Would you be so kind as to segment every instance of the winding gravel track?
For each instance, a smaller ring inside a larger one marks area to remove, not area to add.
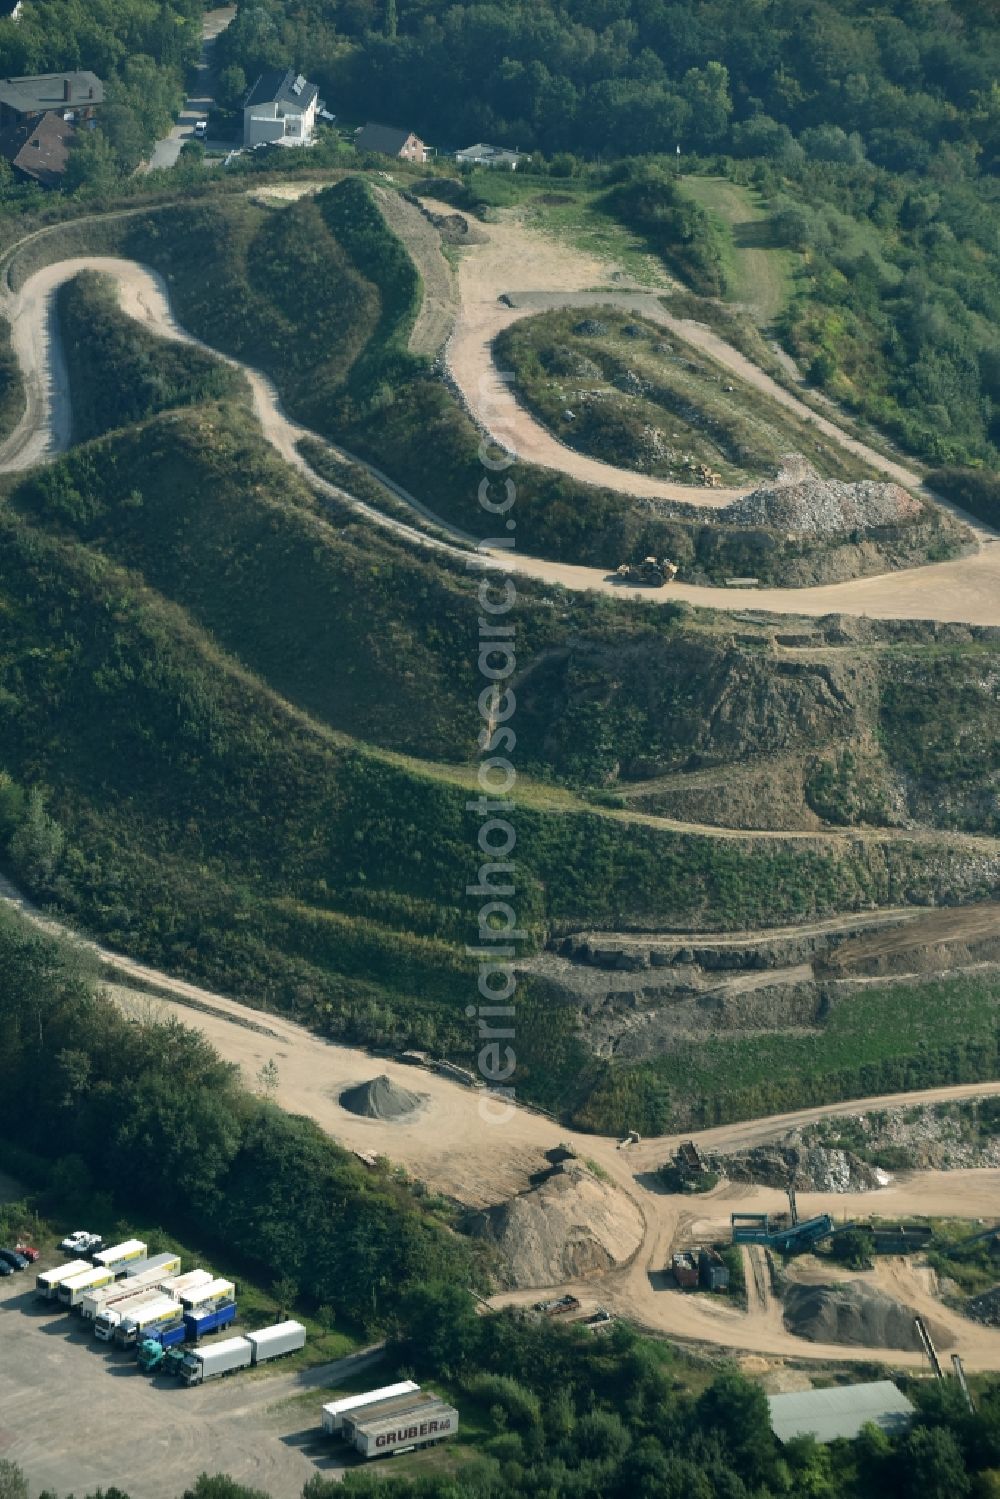
[[[27,407],[15,431],[0,447],[0,472],[20,471],[56,455],[68,446],[71,424],[68,383],[55,326],[54,295],[59,286],[86,268],[104,272],[117,282],[124,310],[157,334],[208,348],[182,328],[172,312],[167,285],[155,272],[132,261],[111,257],[89,256],[57,262],[34,273],[17,292],[7,293],[4,303],[25,385]],[[780,615],[817,616],[840,613],[887,619],[904,618],[1000,626],[1000,546],[980,527],[979,551],[962,559],[848,582],[796,589],[767,588],[739,590],[679,584],[638,594],[654,603],[681,601],[731,612],[751,607]],[[439,528],[454,537],[453,545],[381,513],[320,478],[298,453],[296,445],[304,436],[315,436],[286,417],[272,382],[257,371],[227,359],[244,372],[252,392],[254,408],[264,434],[283,459],[306,476],[310,484],[412,544],[442,552],[467,565],[469,557],[464,533],[439,522]],[[638,593],[596,568],[559,563],[522,554],[482,549],[478,560],[482,567],[515,572],[547,584],[632,598]],[[394,484],[395,493],[413,507],[415,516],[429,517],[429,511],[402,487]]]

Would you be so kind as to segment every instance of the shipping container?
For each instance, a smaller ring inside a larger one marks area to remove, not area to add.
[[[94,1268],[88,1260],[76,1259],[55,1267],[36,1276],[36,1293],[41,1299],[55,1300],[58,1288],[62,1281]]]
[[[87,1270],[61,1281],[57,1290],[57,1297],[60,1304],[74,1310],[87,1292],[115,1282],[114,1270],[102,1266],[90,1266]]]
[[[147,1254],[147,1244],[136,1239],[131,1239],[97,1252],[92,1257],[94,1264],[114,1269],[116,1273],[123,1274],[128,1265],[144,1259]]]
[[[181,1379],[188,1385],[200,1384],[209,1379],[231,1373],[251,1365],[253,1352],[252,1346],[246,1337],[236,1336],[202,1349],[192,1350],[185,1354],[179,1370]]]
[[[162,1295],[156,1301],[137,1309],[130,1310],[114,1329],[114,1340],[117,1346],[129,1347],[160,1330],[181,1324],[183,1316],[183,1308],[181,1303],[168,1296]]]
[[[457,1432],[459,1421],[458,1410],[433,1396],[427,1396],[423,1403],[404,1417],[391,1417],[358,1422],[354,1439],[356,1450],[367,1459],[390,1455],[396,1452],[427,1446],[452,1436]]]
[[[343,1419],[346,1414],[398,1396],[416,1393],[421,1389],[417,1383],[407,1380],[383,1387],[361,1394],[347,1396],[322,1406],[322,1429],[330,1435],[343,1435]]]
[[[253,1363],[256,1365],[301,1349],[305,1346],[306,1331],[303,1325],[293,1320],[287,1320],[263,1329],[247,1333],[246,1337],[253,1347]]]
[[[142,1308],[162,1299],[164,1293],[159,1286],[152,1286],[136,1288],[131,1294],[111,1304],[98,1309],[93,1320],[94,1335],[101,1341],[111,1341],[115,1330],[125,1318],[131,1316]]]

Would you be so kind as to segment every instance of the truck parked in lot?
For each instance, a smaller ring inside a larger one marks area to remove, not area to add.
[[[88,1260],[77,1259],[55,1267],[36,1276],[36,1294],[40,1299],[56,1300],[59,1285],[65,1280],[94,1268]]]
[[[253,1351],[252,1358],[253,1364],[257,1365],[299,1350],[304,1347],[306,1339],[306,1331],[303,1325],[293,1320],[288,1320],[247,1334],[247,1340],[251,1343]]]
[[[223,1278],[209,1279],[208,1283],[196,1288],[195,1292],[190,1295],[180,1297],[190,1305],[203,1307],[235,1300],[236,1292],[235,1284],[231,1281]]]
[[[117,1276],[123,1275],[128,1265],[133,1264],[146,1258],[147,1254],[147,1245],[140,1240],[131,1239],[98,1251],[92,1256],[93,1264],[112,1269]]]
[[[363,1457],[371,1459],[429,1446],[455,1434],[458,1428],[459,1418],[457,1410],[429,1393],[421,1398],[421,1403],[404,1414],[379,1414],[380,1407],[373,1407],[371,1416],[362,1411],[354,1425],[353,1440],[355,1448]]]
[[[186,1353],[179,1367],[180,1378],[188,1385],[200,1384],[209,1379],[231,1373],[238,1369],[261,1364],[305,1347],[306,1331],[302,1324],[289,1320],[242,1336],[229,1338],[210,1347],[193,1349]]]
[[[162,1288],[164,1284],[163,1276],[175,1276],[181,1262],[178,1256],[165,1254],[144,1262],[144,1268],[136,1270],[135,1274],[128,1272],[123,1280],[118,1280],[89,1292],[80,1301],[81,1316],[86,1320],[94,1320],[99,1312],[116,1305],[148,1288]]]
[[[208,1348],[188,1351],[180,1362],[178,1371],[181,1379],[188,1386],[201,1384],[207,1380],[229,1374],[252,1365],[252,1346],[245,1337],[238,1336],[221,1341]]]
[[[116,1346],[130,1347],[150,1336],[158,1335],[170,1329],[183,1326],[183,1309],[182,1304],[171,1297],[161,1294],[158,1299],[138,1309],[132,1309],[115,1327],[113,1336]]]
[[[237,1313],[235,1301],[184,1312],[182,1322],[154,1330],[140,1342],[137,1354],[138,1366],[146,1373],[165,1372],[178,1372],[180,1362],[189,1346],[197,1343],[204,1337],[219,1332],[235,1320]],[[166,1357],[171,1350],[177,1355],[172,1361]]]
[[[185,1340],[195,1344],[202,1338],[216,1333],[233,1322],[237,1314],[237,1307],[235,1301],[230,1301],[194,1307],[184,1313]]]
[[[200,1268],[182,1274],[174,1275],[160,1282],[161,1288],[187,1306],[196,1304],[198,1299],[197,1292],[203,1287],[210,1285],[215,1278],[209,1271]]]
[[[676,1284],[684,1289],[697,1287],[699,1278],[698,1264],[691,1252],[679,1252],[672,1255],[671,1268]]]
[[[98,1309],[93,1321],[94,1334],[100,1341],[111,1341],[117,1328],[125,1317],[131,1316],[136,1311],[161,1299],[164,1293],[157,1285],[137,1288],[122,1299]]]
[[[60,1304],[72,1310],[78,1307],[83,1296],[89,1292],[114,1282],[114,1272],[106,1267],[90,1266],[88,1269],[61,1281],[57,1289],[57,1298]]]
[[[141,1280],[146,1283],[179,1275],[182,1263],[180,1255],[170,1252],[163,1252],[158,1255],[125,1264],[124,1280]]]

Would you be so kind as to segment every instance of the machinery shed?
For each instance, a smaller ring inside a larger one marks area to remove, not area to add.
[[[839,1438],[852,1439],[870,1422],[892,1436],[909,1427],[915,1408],[891,1380],[768,1396],[772,1428],[781,1443],[803,1435],[811,1435],[822,1444]]]

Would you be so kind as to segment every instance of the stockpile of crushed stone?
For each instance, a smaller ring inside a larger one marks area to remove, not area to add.
[[[344,1090],[339,1097],[340,1104],[347,1110],[362,1117],[390,1121],[399,1120],[412,1113],[425,1101],[426,1095],[414,1093],[396,1083],[387,1075],[381,1075],[369,1081]]]
[[[568,1164],[532,1189],[468,1219],[465,1226],[468,1232],[497,1246],[502,1261],[501,1276],[507,1286],[515,1288],[543,1288],[602,1273],[629,1260],[641,1244],[644,1229],[639,1211],[633,1201],[612,1184],[598,1179],[585,1166]]]
[[[761,486],[719,511],[719,518],[730,525],[781,530],[812,535],[836,535],[906,524],[918,520],[922,513],[921,503],[896,483],[871,480],[852,482],[821,478],[813,473],[786,481],[783,475],[773,484]]]
[[[784,1322],[789,1332],[814,1342],[866,1347],[892,1348],[919,1351],[922,1347],[914,1322],[914,1313],[910,1308],[859,1280],[840,1284],[793,1284],[784,1296]],[[948,1335],[932,1326],[932,1335],[941,1347],[949,1345]]]

